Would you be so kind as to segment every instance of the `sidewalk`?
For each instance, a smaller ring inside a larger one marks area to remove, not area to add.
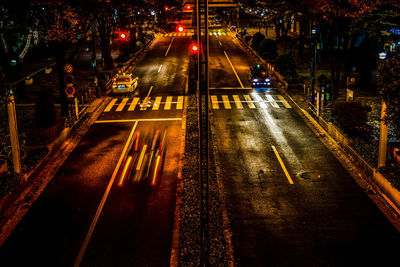
[[[48,154],[26,178],[27,183],[19,186],[15,192],[7,195],[0,200],[0,246],[6,239],[19,221],[29,209],[30,207],[40,195],[56,173],[63,164],[70,154],[76,147],[92,125],[97,120],[109,99],[108,97],[96,99],[88,108],[85,116],[72,127],[64,130],[59,137],[61,139],[58,144],[54,145]]]

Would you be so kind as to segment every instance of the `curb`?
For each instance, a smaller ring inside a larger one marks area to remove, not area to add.
[[[0,202],[0,206],[3,210],[0,225],[0,247],[14,229],[16,225],[22,218],[36,199],[38,198],[52,178],[68,157],[68,156],[75,148],[90,127],[101,113],[102,108],[107,104],[109,98],[101,98],[94,101],[90,107],[93,116],[87,116],[75,124],[68,130],[68,134],[62,133],[65,137],[64,142],[59,141],[59,145],[53,146],[53,150],[48,153],[40,162],[26,177],[28,182],[20,185],[20,187],[12,194],[10,194],[8,198],[3,198]],[[45,175],[40,175],[40,171],[51,161],[57,162],[43,172],[52,173],[46,177]],[[82,130],[79,134],[80,126],[82,126]]]

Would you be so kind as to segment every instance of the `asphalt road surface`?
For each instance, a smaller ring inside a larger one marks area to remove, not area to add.
[[[182,120],[187,79],[188,49],[191,39],[188,35],[179,37],[160,37],[156,39],[143,59],[132,72],[139,77],[139,86],[132,94],[114,95],[95,124],[91,128],[39,198],[0,248],[0,266],[71,266],[80,264],[80,266],[169,266],[176,197],[176,182],[182,132]],[[163,172],[157,186],[152,188],[130,185],[116,186],[116,169],[121,167],[126,145],[138,131],[144,135],[157,130],[166,130],[166,152]]]
[[[255,59],[243,51],[235,39],[225,36],[211,36],[210,47],[214,48],[211,52],[211,87],[220,88],[210,91],[214,118],[214,126],[223,180],[227,197],[227,208],[232,229],[235,258],[239,266],[385,266],[396,261],[400,243],[399,234],[369,198],[358,186],[338,161],[327,149],[300,117],[275,89],[247,90],[248,82],[245,77],[249,66],[256,63]]]

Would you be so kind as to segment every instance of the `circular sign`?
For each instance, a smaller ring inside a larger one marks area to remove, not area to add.
[[[65,73],[68,73],[69,74],[73,72],[73,68],[72,64],[66,63],[68,64],[65,64],[63,68]]]
[[[71,86],[69,86],[65,88],[65,93],[68,95],[74,95],[75,91],[75,88]]]
[[[73,84],[74,80],[74,77],[71,75],[65,75],[64,77],[64,81],[66,85],[70,85]]]
[[[355,83],[356,81],[357,80],[353,77],[351,77],[350,80],[351,83]]]

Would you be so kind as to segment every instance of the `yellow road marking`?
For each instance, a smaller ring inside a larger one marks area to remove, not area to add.
[[[171,109],[172,97],[173,96],[168,96],[165,103],[164,108],[164,110],[169,110]]]
[[[153,88],[153,86],[151,86],[146,97],[145,98],[142,103],[142,108],[141,106],[140,110],[147,110],[147,106],[148,102],[152,99],[149,97],[151,92]]]
[[[161,64],[158,70],[158,74],[161,70],[162,66],[162,64]]]
[[[183,96],[178,96],[177,105],[176,109],[183,109],[183,98],[184,100]]]
[[[272,150],[273,149],[276,156],[286,176],[290,184],[294,184],[294,183],[289,174],[284,164],[275,147],[276,146],[272,146]]]
[[[244,87],[236,71],[229,58],[226,52],[224,50],[224,53],[230,65],[233,70],[235,75],[236,75],[236,77],[238,80],[241,86],[241,88],[245,88]]]
[[[233,98],[235,102],[237,109],[243,109],[243,106],[240,99],[238,95],[233,95]]]
[[[118,106],[116,110],[118,112],[122,111],[126,104],[129,99],[130,98],[123,98],[123,99],[119,105]]]
[[[220,46],[222,46],[222,43],[219,41]]]
[[[226,95],[222,95],[223,102],[225,109],[231,109],[231,107],[228,96]]]
[[[154,104],[152,108],[152,110],[158,110],[159,108],[162,97],[156,97]]]
[[[140,99],[139,97],[134,97],[134,98],[131,103],[128,109],[128,111],[133,111],[135,108]]]
[[[254,109],[256,108],[253,102],[253,101],[249,95],[244,95],[244,97],[249,107],[249,108]]]
[[[211,95],[212,107],[214,109],[219,109],[218,100],[216,95]]]
[[[181,118],[151,118],[147,119],[134,119],[116,120],[99,120],[95,122],[95,124],[108,123],[119,123],[134,122],[138,122],[155,121],[178,121],[183,119]]]
[[[175,37],[176,36],[174,36],[171,41],[169,46],[164,56],[166,57],[169,51],[173,41]]]
[[[275,108],[280,108],[278,104],[277,104],[272,96],[273,95],[266,95],[267,98],[271,105]]]
[[[119,99],[115,98],[114,99],[113,98],[104,110],[104,112],[109,112],[117,101]]]
[[[102,198],[99,206],[94,217],[88,232],[86,236],[82,246],[76,259],[74,265],[74,267],[78,267],[80,264],[82,259],[90,240],[99,217],[101,213],[112,186],[114,182],[116,176],[118,172],[119,168],[126,153],[138,123],[139,122],[135,122],[134,126],[133,126],[127,141],[124,147],[120,157],[118,161],[106,190]]]
[[[290,109],[291,108],[292,108],[290,104],[286,101],[282,95],[277,95],[279,99],[280,99],[282,103],[285,107]]]

